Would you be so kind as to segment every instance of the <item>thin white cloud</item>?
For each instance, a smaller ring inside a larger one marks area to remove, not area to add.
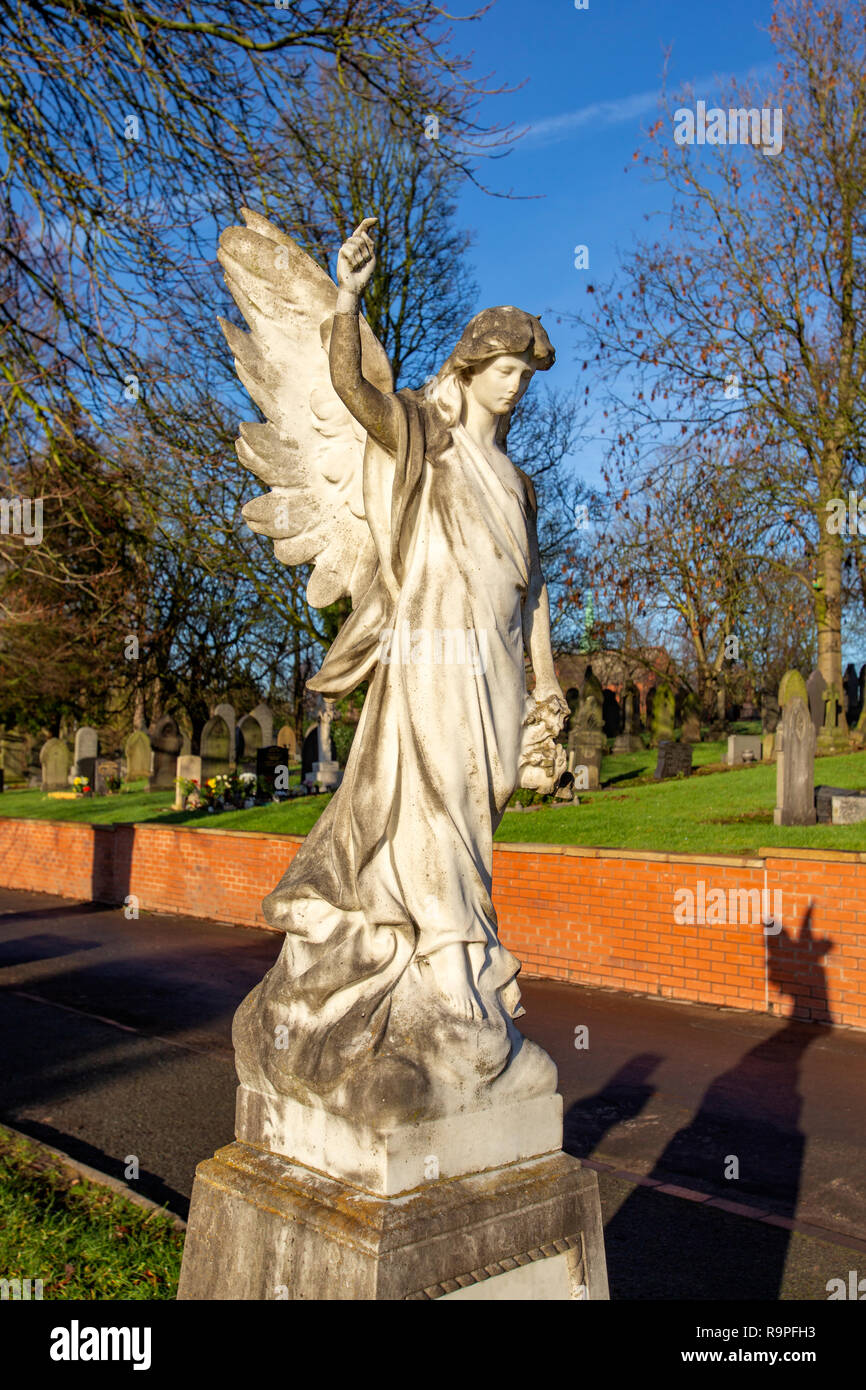
[[[520,145],[552,143],[588,128],[596,132],[602,127],[627,123],[657,110],[661,88],[657,87],[646,91],[610,101],[596,102],[567,113],[529,123]],[[775,64],[766,63],[752,68],[735,80],[741,83],[762,80],[775,70]],[[715,75],[696,80],[689,85],[694,92],[708,94],[718,89],[719,77]]]

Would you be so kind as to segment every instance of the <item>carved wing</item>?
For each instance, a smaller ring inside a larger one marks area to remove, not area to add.
[[[362,468],[367,435],[336,395],[330,380],[328,349],[337,289],[331,278],[284,233],[262,216],[242,208],[245,227],[230,227],[220,237],[218,256],[230,291],[250,329],[249,334],[220,318],[240,379],[268,423],[242,423],[236,446],[241,463],[269,485],[271,491],[246,503],[242,514],[252,530],[274,538],[276,558],[287,564],[314,563],[307,589],[308,602],[319,609],[348,594],[356,604],[372,579],[378,559],[364,511]],[[383,392],[393,392],[392,372],[385,351],[362,318],[362,361],[365,376]]]

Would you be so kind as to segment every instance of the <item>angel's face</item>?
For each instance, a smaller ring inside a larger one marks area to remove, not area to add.
[[[491,359],[474,372],[464,388],[478,404],[497,416],[506,414],[513,409],[525,392],[533,374],[529,350],[519,355],[504,354]]]

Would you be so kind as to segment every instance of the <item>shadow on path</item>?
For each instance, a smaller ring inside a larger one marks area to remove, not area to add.
[[[807,1049],[825,1032],[818,1023],[789,1019],[782,1028],[755,1046],[710,1084],[692,1121],[673,1136],[648,1176],[659,1183],[676,1183],[790,1219],[795,1218],[806,1142],[800,1127],[802,1100],[799,1088],[800,1067]],[[725,1211],[639,1186],[629,1195],[606,1225],[605,1235],[612,1295],[617,1298],[778,1300],[781,1291],[790,1237],[788,1229],[751,1220],[737,1223],[738,1244],[732,1246],[730,1217]],[[787,993],[802,998],[803,980],[808,980],[816,1019],[829,1022],[823,956],[832,949],[832,941],[813,938],[809,908],[798,932],[767,938],[770,979]]]

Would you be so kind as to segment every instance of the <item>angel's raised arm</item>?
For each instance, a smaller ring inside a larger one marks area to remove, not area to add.
[[[376,218],[366,218],[341,248],[337,263],[338,297],[331,332],[329,358],[331,380],[335,391],[352,415],[378,443],[393,453],[397,448],[399,407],[393,396],[385,394],[363,376],[359,313],[359,295],[375,269],[375,254],[370,231]]]

